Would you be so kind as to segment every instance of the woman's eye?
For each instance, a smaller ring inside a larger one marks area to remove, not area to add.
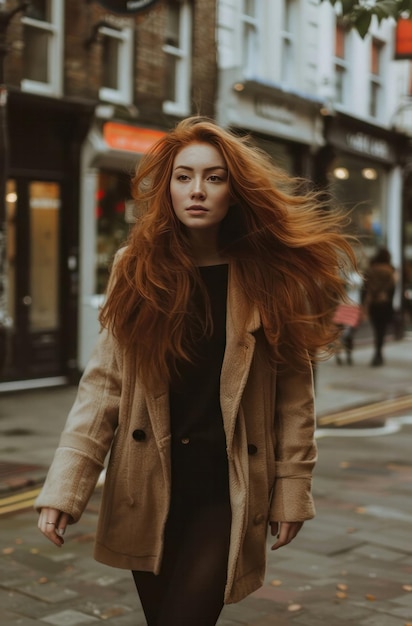
[[[188,176],[184,174],[181,174],[177,176],[177,180],[182,181],[184,181],[188,180]]]
[[[211,175],[209,178],[210,181],[211,179],[211,182],[218,182],[222,180],[220,176],[216,175]]]

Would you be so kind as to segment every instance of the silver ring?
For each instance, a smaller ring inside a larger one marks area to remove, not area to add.
[[[55,523],[53,522],[46,522],[46,526],[47,524],[51,525],[54,525],[55,527]]]

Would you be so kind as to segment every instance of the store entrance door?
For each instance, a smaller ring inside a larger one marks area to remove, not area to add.
[[[6,358],[1,375],[1,380],[12,380],[33,379],[61,375],[63,366],[62,360],[61,295],[60,291],[61,261],[61,191],[59,183],[50,181],[19,179],[10,179],[7,184],[6,205],[7,215],[8,311],[9,327]]]

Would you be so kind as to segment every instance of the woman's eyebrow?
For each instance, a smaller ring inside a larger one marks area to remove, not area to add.
[[[228,168],[225,166],[219,165],[215,165],[217,166],[211,166],[203,169],[204,172],[212,171],[217,169],[221,169],[227,172]],[[181,169],[187,170],[189,171],[193,171],[194,169],[193,167],[185,165],[177,165],[174,170]]]

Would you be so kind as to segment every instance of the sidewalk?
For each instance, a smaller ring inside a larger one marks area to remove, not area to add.
[[[306,524],[293,544],[273,553],[268,548],[268,568],[264,586],[239,604],[225,607],[218,626],[410,626],[412,622],[412,463],[411,456],[412,408],[401,416],[388,415],[386,428],[357,429],[336,427],[318,430],[319,460],[315,473],[314,491],[318,517]],[[37,514],[30,510],[1,517],[0,584],[1,624],[5,626],[30,626],[34,625],[77,626],[105,621],[113,626],[141,626],[145,624],[129,572],[108,568],[95,562],[91,555],[100,495],[98,488],[81,522],[67,532],[65,548],[58,550],[41,536],[36,527]],[[67,413],[75,394],[75,388],[57,388],[0,396],[0,463],[37,467],[36,472],[26,470],[19,474],[21,482],[32,477],[34,486],[40,481],[51,458]],[[371,347],[365,346],[355,349],[353,366],[338,366],[333,359],[320,364],[317,374],[317,405],[320,418],[339,411],[412,394],[412,341],[411,337],[388,343],[385,352],[387,366],[370,368]],[[0,499],[20,493],[0,475]]]

